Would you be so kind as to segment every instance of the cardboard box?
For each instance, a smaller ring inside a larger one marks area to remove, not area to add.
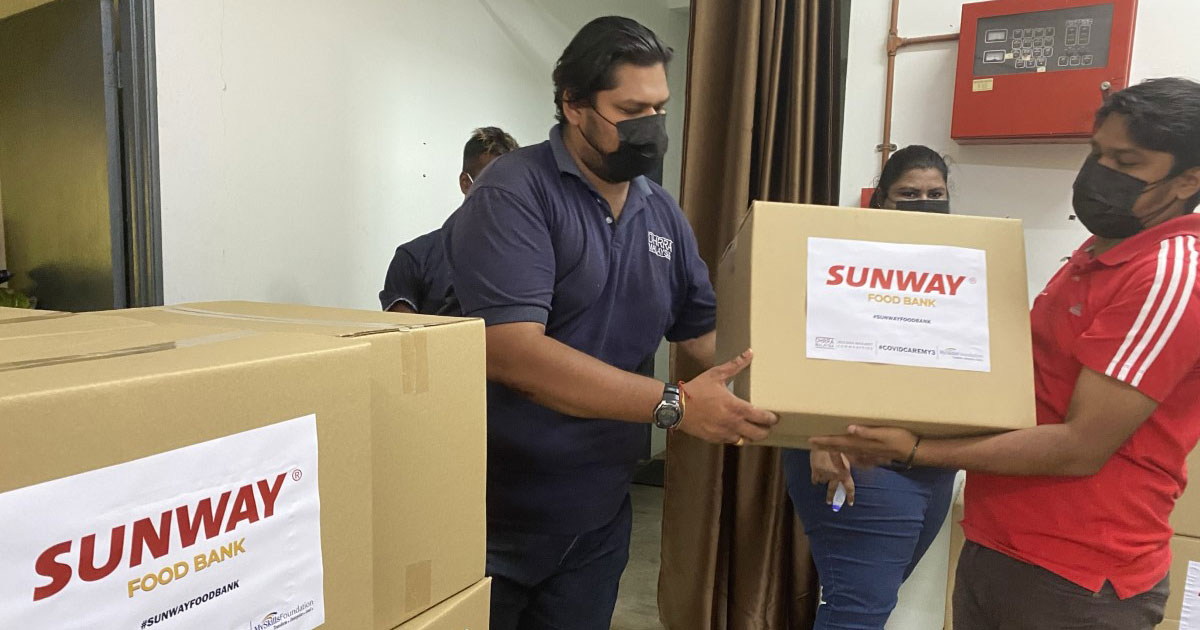
[[[764,444],[806,448],[809,436],[841,433],[852,423],[899,426],[927,436],[967,436],[1035,426],[1032,356],[1023,239],[1020,221],[1010,220],[756,202],[720,263],[718,285],[718,361],[727,360],[749,347],[755,349],[754,363],[734,381],[736,395],[780,415],[781,421]],[[832,355],[855,358],[830,361]]]
[[[1185,592],[1189,586],[1187,581],[1189,565],[1200,565],[1200,538],[1195,538],[1183,536],[1174,536],[1171,540],[1172,563],[1170,571],[1170,583],[1171,591],[1165,607],[1165,619],[1178,625],[1182,616],[1182,606]],[[1194,584],[1190,587],[1194,589],[1199,585]],[[1169,626],[1158,626],[1161,628]]]
[[[960,556],[965,543],[965,534],[961,524],[965,514],[964,498],[965,492],[960,488],[957,493],[951,513],[951,536],[949,544],[949,559],[946,594],[946,608],[944,626],[944,630],[952,630],[953,624],[953,593],[955,588],[957,568]]]
[[[408,622],[401,625],[395,630],[489,630],[491,578],[486,578]]]
[[[1170,523],[1176,535],[1200,538],[1200,478],[1193,477],[1193,474],[1200,474],[1200,449],[1195,449],[1189,454],[1186,464],[1186,471],[1188,475],[1188,486],[1176,503],[1171,514]]]
[[[157,323],[206,324],[247,330],[311,334],[357,340],[369,343],[373,431],[375,542],[375,630],[389,630],[484,578],[485,544],[486,410],[484,328],[481,320],[244,302],[215,302],[122,311],[120,315]]]
[[[253,627],[272,617],[303,617],[323,609],[326,629],[361,629],[372,624],[372,501],[369,362],[371,348],[363,342],[298,335],[237,333],[211,327],[138,325],[83,334],[15,336],[0,340],[0,513],[0,616],[0,627],[131,627],[183,614],[186,627]],[[83,566],[105,567],[85,576]]]
[[[153,324],[135,319],[116,316],[90,314],[55,313],[46,315],[21,318],[0,319],[0,340],[10,340],[26,338],[69,335],[79,335],[78,339],[94,339],[107,331],[127,328],[148,327]],[[57,343],[67,346],[71,337],[61,337]]]
[[[4,307],[0,307],[0,323],[11,321],[19,321],[50,318],[67,315],[56,311]]]

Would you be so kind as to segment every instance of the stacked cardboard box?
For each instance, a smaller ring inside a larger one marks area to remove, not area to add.
[[[179,615],[187,627],[252,626],[271,615],[296,617],[298,629],[323,619],[329,628],[365,628],[371,625],[371,509],[369,348],[366,344],[282,334],[232,335],[218,327],[114,325],[88,315],[22,324],[5,324],[0,356],[0,511],[10,516],[0,521],[0,627],[147,627]],[[11,332],[20,326],[73,323],[92,330],[25,336]]]
[[[808,436],[842,433],[850,423],[902,426],[923,435],[971,435],[1029,427],[1035,424],[1030,330],[1023,240],[1020,221],[757,202],[719,265],[718,360],[726,360],[751,347],[755,351],[754,363],[735,380],[735,393],[758,406],[779,413],[781,421],[765,444],[806,448]]]
[[[245,458],[257,443],[265,461],[304,461],[308,446],[319,463],[287,469],[287,475],[247,483],[263,498],[311,482],[314,494],[298,504],[310,510],[275,518],[271,540],[289,541],[291,555],[270,552],[257,523],[239,522],[233,533],[247,532],[244,553],[221,567],[239,567],[240,591],[220,595],[224,606],[245,612],[247,627],[271,627],[286,619],[306,629],[323,606],[324,627],[387,630],[425,618],[443,602],[456,612],[486,600],[487,584],[482,585],[484,552],[485,413],[483,327],[480,321],[248,303],[210,303],[158,309],[120,311],[120,315],[73,315],[0,326],[0,435],[0,503],[80,474],[77,492],[107,465],[145,477],[145,458],[188,462],[223,450]],[[197,571],[198,556],[172,547],[160,558],[151,533],[159,497],[150,493],[125,499],[150,511],[127,528],[125,543],[143,562],[119,571],[102,595],[111,606],[98,608],[85,627],[153,621],[154,614],[187,614],[192,627],[214,627],[225,621],[184,595],[212,596],[222,585],[200,592],[220,571]],[[4,604],[29,598],[24,590],[10,590],[0,563],[0,627],[37,627],[18,615],[64,613],[75,600],[48,598],[32,614]],[[202,481],[210,502],[161,516],[207,532],[196,514],[204,507],[220,507],[221,483]],[[130,585],[149,568],[180,567],[190,565],[190,575]],[[274,580],[265,580],[263,562],[285,557],[307,559],[305,567],[281,563]],[[305,579],[323,583],[322,595],[296,602],[280,593],[304,593]],[[87,582],[61,591],[70,597],[93,596],[94,585]],[[163,491],[188,482],[164,473]],[[22,576],[21,589],[44,585],[33,575]],[[225,507],[245,510],[233,492]],[[78,538],[62,559],[84,550]],[[485,615],[470,627],[487,629]],[[37,558],[13,558],[33,567]],[[243,606],[239,597],[253,597],[256,603]],[[172,602],[185,607],[180,613],[170,613]],[[283,452],[262,445],[277,440]],[[212,543],[236,544],[222,535]],[[108,530],[96,528],[102,541]]]
[[[214,302],[121,311],[122,316],[159,324],[203,324],[241,330],[312,335],[362,342],[368,345],[375,517],[374,566],[375,630],[389,630],[484,578],[485,538],[486,414],[484,335],[482,321],[328,308],[243,302]]]
[[[1177,502],[1171,516],[1171,524],[1176,533],[1170,544],[1173,558],[1170,574],[1171,593],[1166,606],[1165,620],[1158,630],[1198,629],[1200,618],[1200,544],[1200,486],[1193,474],[1200,469],[1200,448],[1190,454],[1187,463],[1187,468],[1190,479],[1187,489]],[[1188,608],[1195,611],[1191,624],[1183,622],[1185,602]]]
[[[4,307],[0,307],[0,322],[33,319],[37,319],[64,315],[55,311],[27,309]]]
[[[1200,600],[1200,538],[1176,534],[1171,540],[1172,562],[1170,573],[1171,592],[1166,605],[1164,623],[1158,628],[1189,628],[1193,630],[1200,627],[1193,622],[1200,619],[1200,611],[1196,608]],[[1185,598],[1187,608],[1193,611],[1192,616],[1193,624],[1185,624],[1182,620],[1184,616]]]
[[[488,630],[490,607],[490,590],[491,578],[483,580],[400,626],[397,630]]]

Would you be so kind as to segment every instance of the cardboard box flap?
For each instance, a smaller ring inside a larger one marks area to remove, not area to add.
[[[70,313],[66,313],[55,311],[28,309],[13,308],[9,307],[0,307],[0,324],[17,321],[33,321],[71,315]]]
[[[0,399],[10,396],[30,395],[83,385],[89,386],[131,378],[151,378],[200,369],[208,369],[243,360],[278,358],[345,347],[349,342],[310,336],[262,333],[214,327],[178,325],[142,326],[101,330],[85,336],[72,333],[35,337],[0,339],[0,371],[6,375],[0,381]],[[183,357],[177,351],[201,348],[206,346],[221,346],[200,354]],[[117,360],[171,354],[138,362]],[[100,361],[106,362],[103,366],[87,365]]]
[[[481,327],[481,319],[450,318],[303,306],[247,302],[211,302],[118,311],[131,318],[155,324],[197,325],[263,332],[290,333],[352,339],[384,336],[386,341],[399,343],[399,360],[389,359],[403,386],[404,393],[417,394],[429,391],[432,386],[430,371],[427,332],[438,331],[466,333],[468,329]]]
[[[235,320],[239,326],[251,325],[257,322],[272,325],[273,329],[279,330],[279,325],[293,325],[297,327],[296,332],[313,332],[312,327],[323,327],[325,333],[345,337],[350,337],[418,329],[429,327],[461,324],[470,320],[466,319],[413,314],[367,311],[326,307],[265,303],[242,301],[219,301],[213,302],[189,303],[158,308],[163,312]]]
[[[139,320],[110,315],[88,314],[56,313],[22,319],[14,318],[0,321],[0,342],[14,339],[38,337],[67,334],[88,334],[111,329],[145,327],[148,323]],[[0,362],[4,361],[4,355],[0,353]]]
[[[269,365],[276,362],[312,363],[347,353],[366,353],[365,344],[350,341],[303,335],[259,333],[196,326],[162,325],[101,331],[84,339],[72,334],[5,341],[0,342],[0,407],[25,406],[62,393],[85,390],[99,394],[112,391],[132,382],[157,383],[169,388],[193,375],[219,372],[226,369],[252,370],[254,365]],[[24,479],[29,471],[20,467],[10,471],[9,465],[23,457],[0,458],[0,491],[45,479]],[[7,421],[23,422],[19,414],[12,418],[0,413],[0,431],[8,432]],[[97,411],[111,414],[110,408]],[[90,468],[81,465],[77,472]]]
[[[168,351],[183,348],[234,340],[256,334],[250,331],[226,331],[195,337],[140,345],[87,352],[73,352],[66,354],[14,361],[0,362],[0,372],[4,372],[102,360]]]

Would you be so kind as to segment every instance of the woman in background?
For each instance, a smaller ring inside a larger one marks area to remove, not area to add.
[[[826,451],[786,450],[781,458],[790,496],[806,531],[820,579],[821,599],[814,630],[882,630],[897,602],[898,591],[940,531],[951,502],[956,470],[894,466],[850,471],[849,463],[841,454]],[[871,208],[949,214],[948,167],[941,155],[925,146],[913,145],[896,152],[886,164],[870,203]],[[844,506],[838,492],[839,483],[845,490]]]

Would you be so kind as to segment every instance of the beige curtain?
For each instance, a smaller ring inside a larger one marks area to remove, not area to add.
[[[693,227],[704,259],[713,269],[753,199],[822,203],[835,202],[840,131],[838,29],[835,2],[824,0],[693,0],[685,137],[682,205]],[[817,599],[817,584],[807,542],[785,492],[777,449],[716,447],[678,433],[671,436],[668,446],[659,601],[661,619],[668,630],[715,630],[798,629],[811,627]],[[677,360],[673,366],[678,377],[691,378],[697,368]]]

